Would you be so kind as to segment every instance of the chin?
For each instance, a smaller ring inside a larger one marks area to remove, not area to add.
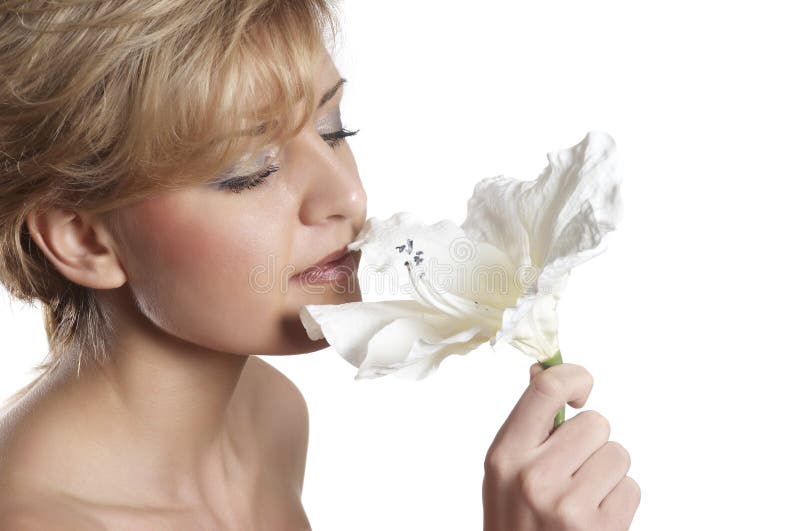
[[[362,294],[357,279],[354,289],[339,292],[329,289],[320,294],[307,294],[301,299],[296,298],[287,307],[287,316],[280,321],[280,339],[271,344],[268,352],[264,352],[259,355],[290,355],[310,353],[324,349],[330,346],[326,339],[310,340],[299,316],[300,306],[307,304],[342,304],[352,302],[362,302]]]
[[[296,353],[299,354],[306,354],[322,350],[330,346],[330,344],[324,339],[313,341],[309,339],[306,343],[306,348],[301,350]]]
[[[326,348],[330,346],[328,342],[324,338],[319,340],[313,340],[309,338],[303,325],[299,318],[287,318],[282,321],[281,326],[281,336],[280,340],[271,345],[269,351],[259,353],[259,355],[294,355],[315,352]]]

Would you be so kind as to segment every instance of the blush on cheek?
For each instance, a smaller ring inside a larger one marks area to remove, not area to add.
[[[196,197],[189,191],[153,198],[137,206],[132,237],[137,241],[134,261],[142,267],[140,277],[158,275],[160,283],[192,285],[197,295],[207,294],[212,298],[218,290],[227,292],[229,297],[245,305],[249,303],[263,307],[266,301],[276,302],[285,281],[279,277],[283,273],[288,275],[286,253],[278,251],[288,247],[292,232],[280,220],[280,213],[261,207],[249,210],[240,204],[228,205],[224,203],[212,206],[213,197]],[[271,288],[267,294],[262,287],[265,281]]]
[[[276,221],[289,218],[283,210],[266,208],[261,204],[247,206],[206,194],[196,194],[188,191],[149,199],[136,205],[127,212],[126,236],[129,243],[132,289],[139,300],[147,302],[150,317],[160,328],[182,339],[220,351],[246,353],[275,350],[285,334],[285,295],[278,286],[265,292],[250,284],[250,273],[258,265],[280,269],[284,267],[288,254],[280,251],[287,248],[294,232]]]
[[[163,267],[175,272],[179,271],[188,272],[192,265],[211,259],[220,252],[220,246],[224,241],[224,234],[218,234],[211,219],[199,209],[195,210],[178,193],[149,199],[137,205],[134,213],[135,225],[134,232],[140,258],[155,262],[154,267]]]

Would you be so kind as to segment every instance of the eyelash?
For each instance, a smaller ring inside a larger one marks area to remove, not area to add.
[[[279,166],[272,164],[260,172],[253,175],[239,178],[221,183],[221,188],[228,190],[234,193],[239,193],[246,189],[254,188],[262,183],[272,174],[279,170]],[[332,133],[321,134],[321,137],[333,148],[339,145],[344,138],[357,134],[360,130],[351,131],[347,129],[343,128]]]

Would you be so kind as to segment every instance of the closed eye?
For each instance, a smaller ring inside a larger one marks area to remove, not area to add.
[[[359,132],[359,130],[351,131],[344,128],[339,130],[332,133],[324,133],[320,136],[333,147],[336,147],[344,138],[355,135]]]
[[[220,188],[235,193],[239,193],[246,189],[250,189],[255,187],[262,183],[271,175],[279,170],[279,165],[271,164],[264,169],[251,175],[234,177],[234,178],[219,183]],[[361,130],[352,131],[345,128],[329,133],[321,133],[320,135],[333,149],[341,143],[344,138],[355,135]]]

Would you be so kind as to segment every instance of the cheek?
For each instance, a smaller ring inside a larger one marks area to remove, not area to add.
[[[281,275],[292,258],[289,254],[293,231],[286,221],[288,213],[261,206],[257,210],[245,208],[249,198],[218,202],[213,209],[206,202],[190,196],[164,196],[139,203],[131,213],[132,225],[130,247],[133,269],[129,272],[131,288],[143,308],[154,322],[176,336],[219,350],[247,352],[257,350],[279,332],[279,325],[284,309],[285,290],[280,287]]]

